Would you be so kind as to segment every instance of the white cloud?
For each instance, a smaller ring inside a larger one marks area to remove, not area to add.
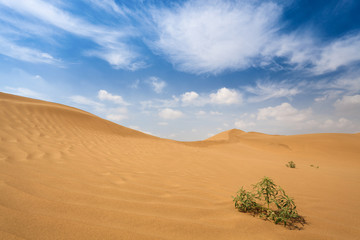
[[[140,103],[143,109],[148,108],[166,108],[177,107],[180,99],[175,96],[171,96],[173,97],[170,99],[157,99],[142,101]]]
[[[352,122],[349,120],[345,118],[341,118],[336,121],[329,119],[326,120],[326,121],[321,124],[320,123],[320,128],[333,130],[345,128],[352,127]]]
[[[45,100],[47,100],[47,97],[40,93],[29,89],[28,88],[24,88],[20,87],[19,88],[5,87],[6,92],[9,92],[7,93],[23,96],[33,98]]]
[[[243,120],[237,120],[234,124],[236,127],[242,130],[243,130],[247,131],[256,125],[256,123],[252,122],[247,122]]]
[[[127,116],[120,114],[110,114],[106,115],[106,118],[111,121],[120,121],[127,118]]]
[[[223,115],[223,113],[216,111],[210,111],[210,115],[214,115],[219,116]]]
[[[181,95],[181,101],[185,104],[189,104],[193,103],[197,98],[198,100],[199,94],[193,91],[189,91],[191,92],[187,92]]]
[[[0,36],[0,53],[9,57],[23,61],[34,63],[60,64],[62,62],[59,60],[54,58],[54,57],[47,53],[39,50],[18,45],[13,42],[15,41],[10,41]]]
[[[292,65],[296,68],[303,68],[306,64],[313,63],[319,55],[321,50],[321,46],[316,46],[316,42],[312,33],[308,32],[302,32],[296,31],[289,34],[279,35],[270,40],[268,44],[264,49],[262,53],[262,65],[266,66],[274,63],[274,57],[284,57],[286,62]]]
[[[131,29],[125,26],[114,28],[110,28],[106,26],[96,25],[86,21],[65,11],[53,4],[40,0],[11,0],[13,1],[0,0],[0,3],[27,18],[28,21],[42,21],[44,26],[52,26],[77,36],[89,39],[100,46],[95,50],[90,50],[86,52],[86,55],[99,57],[107,61],[116,68],[131,70],[135,70],[144,67],[145,65],[142,61],[138,61],[139,56],[129,45],[125,44],[127,39],[134,36],[136,34]],[[50,58],[52,57],[48,54],[44,55],[44,59]],[[33,55],[37,55],[37,52],[29,52]]]
[[[74,96],[69,97],[70,100],[75,103],[82,105],[84,105],[96,107],[104,107],[104,105],[95,101],[92,100],[83,96],[78,95],[74,95]]]
[[[141,61],[133,61],[139,56],[133,52],[129,50],[128,46],[118,43],[116,47],[110,46],[96,50],[90,50],[85,52],[85,55],[90,56],[94,56],[102,59],[108,62],[113,68],[118,69],[124,69],[128,70],[133,71],[146,67],[146,66],[145,62]]]
[[[98,94],[98,98],[103,101],[105,100],[110,101],[117,104],[125,105],[129,105],[129,103],[125,102],[122,97],[122,96],[117,95],[113,95],[105,90],[99,90]]]
[[[100,111],[101,113],[102,111],[105,116],[105,118],[111,121],[118,122],[120,121],[128,118],[128,111],[126,107],[119,107],[117,108],[102,108]]]
[[[282,10],[279,6],[272,2],[262,3],[252,3],[249,1],[239,1],[235,2],[225,1],[189,1],[182,5],[173,9],[161,9],[152,12],[153,18],[155,22],[158,38],[154,43],[156,49],[163,53],[177,68],[183,71],[199,74],[206,73],[212,73],[216,74],[228,69],[233,70],[242,69],[251,66],[255,58],[259,56],[270,40],[274,37],[274,33],[277,29],[276,25],[281,14]]]
[[[210,101],[211,103],[228,105],[233,104],[241,103],[242,99],[241,95],[240,95],[236,90],[232,89],[225,88],[225,87],[220,89],[215,93],[210,94]]]
[[[124,7],[119,7],[114,0],[86,0],[89,2],[94,5],[95,8],[99,8],[103,9],[109,13],[115,14],[119,14],[125,16],[126,14],[127,9],[124,9]]]
[[[137,89],[139,86],[140,80],[138,79],[134,81],[130,86],[130,88],[135,89]]]
[[[160,93],[161,93],[166,86],[166,82],[157,77],[153,77],[155,76],[151,77],[150,77],[147,82],[151,85],[154,91],[159,94]]]
[[[270,82],[266,83],[257,81],[259,82],[256,82],[256,87],[247,86],[245,89],[248,92],[257,95],[256,97],[251,97],[249,98],[249,102],[258,102],[267,100],[272,98],[289,97],[294,96],[300,93],[300,91],[298,87],[292,86],[284,82],[277,83],[275,82]]]
[[[341,107],[342,106],[360,105],[360,95],[356,95],[352,96],[343,96],[343,98],[342,99],[338,99],[335,103],[334,105],[337,106]]]
[[[195,114],[198,116],[202,116],[206,115],[206,112],[202,110],[199,111]]]
[[[342,38],[334,40],[331,44],[328,45],[323,48],[321,53],[320,58],[315,61],[315,67],[314,71],[318,73],[322,73],[330,71],[333,71],[342,66],[345,66],[357,61],[360,61],[360,54],[354,54],[360,52],[360,33],[353,35],[348,35]]]
[[[164,109],[159,112],[159,116],[164,119],[175,119],[179,118],[183,116],[183,113],[182,112],[178,110],[174,110],[170,108],[166,108]]]
[[[288,62],[295,65],[296,68],[302,68],[306,65],[312,64],[311,71],[316,74],[322,74],[328,72],[337,70],[340,66],[348,66],[356,62],[360,61],[360,56],[353,53],[360,51],[360,33],[353,34],[349,34],[341,38],[336,39],[329,43],[321,43],[321,41],[315,37],[314,33],[310,31],[306,31],[304,32],[294,32],[287,35],[278,36],[277,39],[273,39],[265,49],[263,53],[264,57],[269,59],[269,64],[272,60],[273,56],[286,57]]]
[[[240,1],[218,1],[190,0],[171,9],[160,9],[152,11],[156,31],[158,38],[152,43],[156,50],[165,55],[174,66],[180,70],[197,74],[209,73],[215,74],[228,70],[239,70],[251,67],[269,67],[276,70],[286,67],[276,62],[276,57],[280,57],[294,69],[308,68],[316,75],[335,70],[342,66],[348,66],[360,60],[359,54],[353,54],[360,51],[360,33],[356,32],[334,40],[329,43],[325,43],[319,39],[314,31],[309,28],[281,34],[279,30],[282,26],[279,21],[282,11],[281,3],[238,0]]]
[[[360,95],[355,95],[351,96],[344,96],[340,99],[337,100],[334,104],[335,108],[339,111],[345,111],[350,113],[354,115],[360,116]]]
[[[283,104],[273,107],[262,108],[258,110],[257,120],[261,120],[274,119],[278,121],[288,121],[293,122],[302,121],[308,118],[311,113],[311,109],[303,110],[299,110],[295,108],[288,103],[281,103]]]
[[[158,125],[163,126],[167,126],[169,124],[166,122],[158,122]]]

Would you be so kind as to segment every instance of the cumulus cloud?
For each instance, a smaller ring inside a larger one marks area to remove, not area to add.
[[[236,90],[223,87],[223,88],[220,89],[215,93],[210,94],[210,102],[216,104],[230,105],[231,104],[237,104],[242,102],[242,96]]]
[[[166,108],[164,109],[159,112],[159,116],[164,119],[176,119],[182,117],[184,115],[181,111],[177,110],[174,110],[170,108]]]
[[[122,96],[116,95],[114,95],[110,93],[105,90],[99,90],[98,94],[98,98],[102,101],[106,100],[118,104],[125,105],[129,105],[129,103],[128,103],[123,100]]]
[[[287,103],[283,103],[279,105],[274,107],[272,107],[262,108],[258,110],[257,119],[257,120],[261,120],[274,119],[278,121],[292,121],[290,122],[296,121],[294,122],[302,121],[308,118],[311,113],[311,109],[303,110],[299,110],[293,107],[291,104]]]
[[[166,86],[166,82],[157,77],[152,76],[152,77],[149,78],[147,82],[149,83],[155,92],[159,94],[160,93],[161,93]]]
[[[237,120],[234,124],[236,127],[242,130],[248,131],[252,129],[256,124],[255,122],[250,122],[252,121],[248,122],[243,120]]]
[[[337,111],[346,113],[359,117],[360,115],[360,95],[358,94],[359,95],[347,96],[343,96],[342,98],[335,101],[334,106],[335,107]]]
[[[333,130],[336,129],[341,129],[345,128],[352,127],[352,122],[349,120],[345,118],[341,118],[337,120],[335,120],[335,121],[331,119],[327,119],[327,120],[320,124],[320,128]]]
[[[343,98],[336,101],[334,105],[336,107],[351,106],[355,106],[360,105],[360,95],[355,95],[351,96],[343,96]]]
[[[117,122],[127,118],[127,112],[128,114],[127,108],[123,108],[125,107],[121,108],[110,108],[106,110],[107,114],[106,115],[106,119]]]
[[[103,104],[86,97],[78,95],[74,95],[74,96],[69,97],[70,101],[77,104],[87,106],[90,110],[91,111],[96,113],[111,121],[118,122],[124,119],[128,119],[128,109],[125,107],[109,107],[109,105]],[[108,93],[104,90],[100,90],[99,93],[98,98],[101,100],[108,100],[113,102],[114,103],[124,105],[117,97]],[[103,91],[105,92],[100,92]]]
[[[181,95],[181,101],[185,104],[189,104],[193,103],[197,98],[198,100],[199,94],[193,91],[189,91],[191,92],[187,92]]]
[[[277,30],[275,26],[282,11],[281,7],[272,2],[258,3],[246,1],[189,1],[178,7],[173,9],[163,9],[152,11],[153,18],[155,22],[158,38],[154,43],[156,49],[163,53],[177,68],[183,71],[199,74],[204,73],[212,73],[216,74],[228,69],[233,70],[242,69],[251,66],[252,60],[258,56]]]

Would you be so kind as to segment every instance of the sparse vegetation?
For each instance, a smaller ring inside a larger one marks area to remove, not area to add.
[[[305,222],[304,218],[298,215],[295,204],[292,198],[289,197],[281,187],[276,185],[269,177],[264,177],[261,181],[254,185],[253,186],[253,192],[246,191],[243,187],[238,191],[236,196],[233,199],[235,206],[240,212],[244,212],[251,213],[255,216],[258,216],[263,219],[272,221],[276,224],[282,224],[286,227],[292,229],[296,228],[300,229],[299,224],[303,226]]]
[[[296,168],[296,164],[292,161],[289,161],[288,164],[286,164],[287,167],[292,168]]]
[[[318,166],[315,167],[313,164],[309,166],[316,168],[318,168],[320,167]]]

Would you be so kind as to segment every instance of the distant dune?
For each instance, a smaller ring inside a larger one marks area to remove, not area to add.
[[[221,133],[203,141],[193,142],[177,142],[148,135],[113,123],[81,110],[58,104],[0,93],[0,239],[217,239],[360,239],[360,134],[316,134],[284,136],[249,133],[234,129]],[[295,199],[300,214],[304,216],[308,223],[303,230],[291,230],[237,211],[234,207],[231,196],[242,186],[248,188],[264,176],[268,176],[285,189],[288,194]],[[295,161],[296,169],[290,169],[284,165],[289,161]]]

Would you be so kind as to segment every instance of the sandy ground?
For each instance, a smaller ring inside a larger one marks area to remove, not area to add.
[[[230,130],[204,141],[184,143],[154,137],[115,124],[80,110],[57,104],[0,93],[0,239],[218,239],[360,239],[360,134],[317,134],[286,136],[274,136],[258,133],[246,133],[239,130]],[[248,189],[263,176],[269,176],[291,196],[295,199],[299,213],[305,217],[308,223],[303,230],[290,230],[247,214],[238,212],[234,207],[231,196],[242,186]],[[286,168],[285,164],[291,160],[297,164],[295,169]]]

